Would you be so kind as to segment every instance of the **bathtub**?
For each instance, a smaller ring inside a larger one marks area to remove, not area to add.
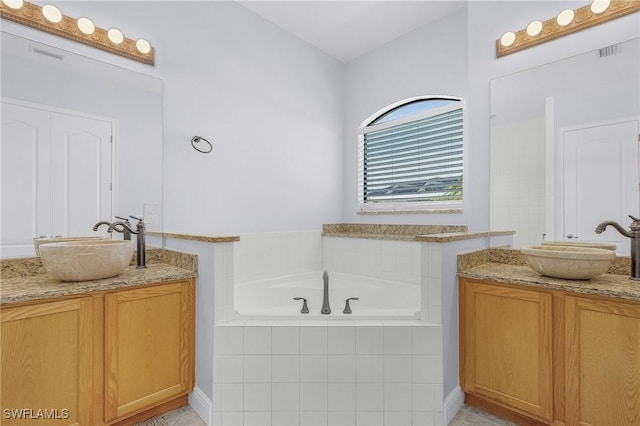
[[[235,284],[234,305],[236,319],[243,320],[261,319],[278,320],[321,320],[418,319],[420,314],[420,289],[418,285],[410,283],[378,279],[351,274],[329,272],[329,300],[332,314],[324,315],[320,313],[323,300],[323,270],[289,275],[269,279]],[[309,311],[307,315],[301,313],[302,301],[292,299],[295,297],[307,298]],[[352,297],[360,298],[350,302],[352,314],[344,314],[345,300]]]

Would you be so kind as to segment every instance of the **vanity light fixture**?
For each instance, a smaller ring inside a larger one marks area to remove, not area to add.
[[[591,4],[574,10],[567,9],[559,13],[557,17],[549,19],[543,22],[539,21],[533,21],[524,29],[515,32],[507,32],[500,39],[496,40],[496,56],[501,57],[563,36],[572,33],[636,12],[640,11],[640,0],[593,0]]]
[[[42,7],[22,0],[0,0],[0,17],[39,30],[56,35],[124,57],[150,65],[154,65],[154,50],[150,43],[144,39],[133,40],[125,37],[121,31],[114,28],[107,30],[98,27],[88,18],[84,17],[77,19],[66,16],[55,6],[48,4]]]

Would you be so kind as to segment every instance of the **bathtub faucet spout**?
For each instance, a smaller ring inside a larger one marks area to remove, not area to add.
[[[323,298],[323,302],[321,312],[321,314],[330,314],[331,310],[329,304],[329,289],[328,285],[329,283],[329,279],[327,271],[326,270],[323,274],[324,287]]]

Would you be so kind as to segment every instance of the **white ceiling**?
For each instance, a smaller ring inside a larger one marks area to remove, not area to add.
[[[400,0],[338,1],[253,1],[237,0],[237,2],[303,40],[317,47],[340,61],[346,62],[385,44],[413,30],[463,7],[468,1],[448,0],[437,1],[425,0],[404,1]]]

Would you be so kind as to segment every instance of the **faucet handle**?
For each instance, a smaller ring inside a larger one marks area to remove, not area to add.
[[[303,305],[301,311],[302,314],[308,314],[309,312],[309,310],[307,304],[307,300],[306,298],[298,297],[294,297],[293,300],[303,300]]]
[[[344,314],[351,314],[352,312],[351,308],[350,307],[350,301],[353,300],[359,300],[359,298],[355,297],[350,297],[352,298],[347,298],[345,301],[345,307],[343,311]]]

